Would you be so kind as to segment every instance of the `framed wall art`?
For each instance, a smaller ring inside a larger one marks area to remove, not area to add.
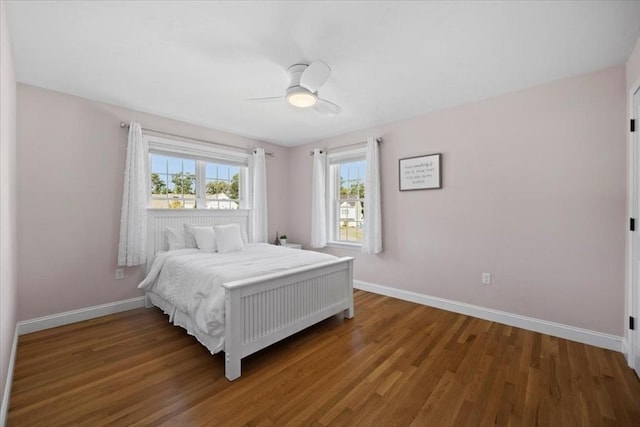
[[[399,190],[403,191],[433,189],[438,189],[442,188],[442,170],[441,163],[442,153],[431,154],[407,158],[399,159]]]

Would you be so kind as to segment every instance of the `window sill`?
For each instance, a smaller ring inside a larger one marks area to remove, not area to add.
[[[344,249],[357,250],[359,251],[361,249],[362,245],[358,243],[353,243],[339,242],[333,241],[327,243],[327,247]]]
[[[145,209],[149,213],[162,213],[171,216],[185,216],[183,215],[192,216],[214,216],[222,214],[226,216],[246,216],[250,209],[213,209],[181,208],[153,208],[149,207]]]

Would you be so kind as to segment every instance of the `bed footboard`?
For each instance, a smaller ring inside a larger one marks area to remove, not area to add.
[[[264,276],[232,282],[223,285],[225,293],[225,377],[230,380],[237,379],[241,374],[241,359],[333,315],[344,312],[345,317],[352,318],[354,314],[353,299],[353,258],[347,257],[310,267],[302,267]]]

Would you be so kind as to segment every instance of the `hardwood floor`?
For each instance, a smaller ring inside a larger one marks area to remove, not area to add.
[[[496,425],[582,426],[591,425],[640,426],[640,381],[624,362],[623,354],[373,294],[356,291],[356,317],[352,320],[334,317],[244,360],[242,378],[230,383],[224,378],[222,353],[214,356],[182,330],[169,324],[167,317],[157,309],[139,309],[26,335],[19,340],[8,419],[8,426],[115,425],[193,426],[213,425],[296,426],[346,425],[383,426],[473,426]]]

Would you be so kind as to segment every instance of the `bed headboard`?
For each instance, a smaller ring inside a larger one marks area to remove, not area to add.
[[[218,225],[236,223],[240,224],[242,230],[246,231],[247,235],[250,235],[249,210],[244,209],[238,210],[186,209],[147,209],[147,255],[149,262],[157,252],[168,248],[165,232],[166,227],[176,227],[181,228],[185,224],[208,225]]]

